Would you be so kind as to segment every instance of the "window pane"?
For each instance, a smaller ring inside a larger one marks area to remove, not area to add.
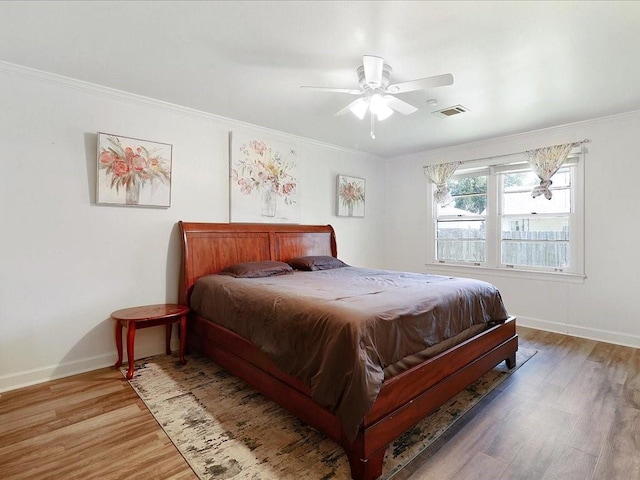
[[[524,172],[503,174],[503,214],[557,213],[571,213],[571,167],[565,167],[558,171],[552,178],[551,188],[552,196],[551,200],[547,200],[544,196],[532,197],[531,192],[540,182],[539,178],[532,172]]]
[[[485,195],[468,195],[470,196],[458,197],[454,197],[454,201],[446,205],[437,205],[437,214],[439,217],[444,216],[472,216],[485,215],[487,201]]]
[[[525,192],[509,193],[505,193],[503,197],[503,215],[518,214],[545,213],[571,213],[571,193],[570,189],[552,189],[552,197],[550,201],[543,196],[539,196],[534,199],[531,195],[531,189]]]
[[[437,260],[443,260],[474,262],[484,262],[486,257],[485,224],[484,220],[470,220],[466,221],[437,221]]]
[[[540,180],[536,174],[531,171],[525,171],[527,172],[510,173],[504,174],[504,188],[505,192],[520,191],[529,191],[540,183]],[[571,167],[563,167],[551,177],[552,184],[552,188],[565,188],[571,186]]]
[[[559,216],[557,217],[535,218],[520,218],[514,217],[502,219],[502,264],[513,265],[569,269],[569,217]]]
[[[486,194],[487,190],[487,178],[484,174],[480,176],[472,176],[460,178],[453,178],[447,183],[452,195],[459,195],[476,194],[481,193]]]
[[[454,201],[445,206],[437,205],[437,216],[452,215],[463,216],[484,214],[486,210],[487,200],[487,178],[485,175],[451,179],[447,184]]]

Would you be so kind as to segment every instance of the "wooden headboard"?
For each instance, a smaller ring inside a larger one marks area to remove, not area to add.
[[[254,224],[208,223],[193,223],[180,221],[179,225],[182,236],[182,261],[179,292],[179,302],[188,304],[189,295],[196,280],[202,276],[217,273],[227,267],[236,263],[265,260],[287,261],[295,257],[311,255],[329,255],[337,257],[337,249],[334,228],[329,225]]]

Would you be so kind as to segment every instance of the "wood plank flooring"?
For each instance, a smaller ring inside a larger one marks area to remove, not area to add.
[[[394,480],[416,480],[420,479],[459,480],[481,479],[510,480],[615,480],[640,479],[640,350],[573,337],[519,327],[520,346],[539,350],[534,357],[475,407],[397,476]]]
[[[118,371],[109,368],[0,394],[0,479],[102,479],[129,479],[198,480],[196,476],[140,399]]]
[[[540,352],[460,420],[397,476],[394,480],[436,479],[441,480],[560,480],[615,480],[640,479],[640,350],[519,327],[520,345]],[[0,479],[198,479],[120,373],[108,368],[39,385],[0,394]]]

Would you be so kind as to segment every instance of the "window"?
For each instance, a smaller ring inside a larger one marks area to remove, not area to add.
[[[431,246],[433,261],[443,264],[466,265],[489,268],[575,274],[581,275],[583,271],[583,227],[582,216],[583,202],[581,185],[582,165],[577,156],[569,158],[553,178],[551,187],[552,197],[549,201],[543,196],[532,198],[531,191],[540,181],[524,162],[485,166],[465,169],[461,167],[447,184],[453,200],[445,205],[435,205],[432,218],[433,232]]]
[[[552,178],[553,183],[550,189],[553,195],[550,201],[543,197],[531,198],[531,191],[540,181],[533,172],[507,173],[500,175],[501,184],[500,197],[502,201],[501,236],[501,265],[512,268],[518,266],[551,269],[555,271],[571,270],[570,246],[571,200],[572,167],[563,167]]]
[[[486,217],[487,195],[487,175],[482,175],[456,176],[447,183],[453,199],[449,204],[443,206],[437,205],[437,226],[436,233],[437,259],[443,261],[447,260],[465,262],[483,263],[486,259]]]

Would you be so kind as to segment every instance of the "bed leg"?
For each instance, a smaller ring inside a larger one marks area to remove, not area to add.
[[[513,354],[505,359],[505,362],[508,369],[511,369],[515,367],[516,365],[516,355],[514,352]]]
[[[382,468],[386,447],[385,447],[367,459],[362,459],[360,455],[353,451],[347,451],[347,456],[349,461],[352,479],[355,480],[374,480],[382,475]]]

